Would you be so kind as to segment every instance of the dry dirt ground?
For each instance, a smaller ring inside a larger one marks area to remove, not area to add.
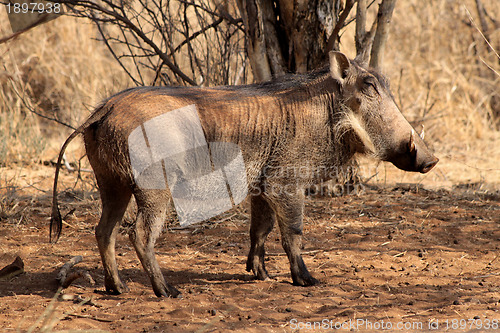
[[[22,331],[99,330],[122,332],[226,332],[230,330],[247,332],[342,331],[430,331],[497,331],[500,324],[500,196],[498,192],[482,192],[472,184],[455,187],[451,190],[430,190],[409,185],[371,186],[361,195],[307,198],[305,216],[304,259],[310,270],[322,283],[317,286],[304,288],[291,285],[288,263],[280,244],[278,231],[273,231],[267,241],[267,267],[273,279],[269,281],[256,281],[244,268],[249,245],[248,234],[249,225],[246,207],[227,213],[221,218],[182,230],[171,224],[157,243],[157,256],[167,280],[183,292],[183,299],[157,299],[126,235],[120,234],[117,244],[118,261],[121,275],[131,292],[117,296],[104,293],[102,268],[93,232],[99,215],[99,202],[89,198],[98,196],[95,188],[67,190],[60,195],[62,213],[75,209],[67,218],[61,239],[56,245],[48,243],[48,218],[50,211],[49,189],[53,167],[42,167],[34,171],[25,187],[9,186],[9,177],[2,178],[0,228],[0,268],[9,264],[19,255],[25,263],[25,273],[0,281],[0,332]],[[87,270],[96,282],[95,286],[85,279],[77,279],[57,297],[56,275],[62,265],[75,255],[83,255],[83,262],[73,268]],[[70,187],[76,176],[63,171],[66,187]]]

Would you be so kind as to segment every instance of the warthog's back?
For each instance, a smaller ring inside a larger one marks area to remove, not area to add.
[[[257,177],[257,171],[270,153],[273,138],[279,138],[281,133],[286,129],[286,123],[275,98],[255,87],[247,86],[239,89],[228,89],[149,87],[133,88],[117,94],[108,99],[95,110],[105,115],[98,121],[94,122],[84,130],[84,139],[88,157],[94,169],[106,169],[102,172],[122,178],[131,179],[128,139],[132,132],[150,120],[188,106],[193,105],[197,111],[207,142],[225,142],[238,144],[243,153],[244,159],[249,170],[255,170],[253,178]],[[248,176],[252,177],[251,171]]]

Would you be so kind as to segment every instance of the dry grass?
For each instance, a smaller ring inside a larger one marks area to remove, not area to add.
[[[397,96],[403,110],[410,119],[425,121],[430,134],[436,139],[446,143],[456,143],[461,140],[468,141],[485,138],[494,128],[494,114],[498,113],[498,105],[493,105],[494,99],[500,97],[498,89],[500,78],[482,62],[481,58],[498,69],[499,62],[481,37],[480,33],[473,27],[465,25],[470,22],[466,10],[474,11],[473,0],[461,6],[455,2],[445,1],[427,2],[423,3],[414,1],[414,5],[409,5],[404,14],[396,16],[394,23],[394,30],[392,42],[393,47],[405,52],[388,52],[387,63],[392,65],[394,83],[401,81],[401,85],[408,86]],[[488,9],[493,17],[500,16],[500,5],[491,2]],[[500,29],[491,33],[493,45],[500,46]]]
[[[499,77],[494,71],[500,72],[499,61],[483,40],[480,33],[470,22],[466,7],[477,21],[474,1],[470,0],[459,3],[447,0],[425,1],[412,0],[397,3],[391,33],[387,46],[384,70],[392,80],[392,88],[397,101],[406,117],[417,126],[425,125],[426,137],[441,159],[439,169],[426,179],[433,182],[470,182],[474,181],[500,183],[498,144],[500,137],[498,130],[500,107]],[[69,130],[30,113],[25,104],[43,114],[55,117],[74,126],[82,122],[95,104],[103,98],[126,87],[132,85],[100,42],[94,39],[97,35],[94,27],[85,21],[69,17],[63,17],[35,29],[0,47],[0,110],[0,164],[7,165],[18,162],[53,160],[62,141]],[[492,18],[500,17],[500,3],[492,1],[483,3]],[[5,35],[10,31],[5,11],[0,9],[0,35]],[[500,29],[490,29],[489,34],[491,45],[499,50],[500,45]],[[346,31],[342,48],[353,56],[352,32]],[[421,176],[409,176],[398,173],[395,180],[421,181]],[[83,154],[78,151],[69,158],[74,161]]]
[[[102,99],[128,86],[129,82],[122,72],[108,55],[103,45],[93,38],[97,36],[93,26],[87,22],[70,17],[63,17],[36,28],[5,44],[0,45],[0,109],[2,110],[0,118],[0,164],[5,165],[18,162],[30,162],[53,158],[63,139],[69,132],[68,128],[30,113],[30,108],[48,117],[56,118],[74,127],[81,123],[88,115],[93,106]],[[10,33],[10,27],[3,7],[0,11],[0,35],[4,36]]]

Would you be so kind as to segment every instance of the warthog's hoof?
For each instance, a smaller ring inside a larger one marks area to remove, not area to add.
[[[158,288],[154,286],[153,288],[154,292],[157,297],[178,298],[182,298],[182,295],[180,291],[174,287],[167,283]]]
[[[269,280],[270,278],[265,268],[261,266],[256,268],[247,269],[247,271],[252,271],[253,274],[257,280]]]
[[[126,293],[130,291],[127,285],[123,283],[118,284],[120,285],[106,285],[106,293],[110,294],[111,295],[119,295],[123,293]]]
[[[306,287],[307,286],[311,286],[316,285],[320,283],[319,280],[315,279],[315,278],[308,274],[307,276],[293,277],[293,285]]]
[[[260,258],[256,256],[249,256],[247,260],[246,270],[249,272],[251,271],[254,275],[256,279],[261,280],[269,280],[270,278],[268,273],[265,267],[263,258]]]

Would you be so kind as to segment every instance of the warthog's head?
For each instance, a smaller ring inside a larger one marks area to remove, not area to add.
[[[417,171],[423,173],[430,171],[437,163],[438,159],[429,150],[423,141],[422,137],[418,135],[396,106],[386,78],[375,70],[365,68],[355,60],[351,62],[344,54],[337,52],[330,52],[330,69],[332,77],[339,83],[340,91],[337,100],[340,106],[342,118],[339,124],[338,133],[345,134],[346,130],[355,133],[354,148],[357,152],[371,154],[382,160],[391,162],[397,167],[406,171]]]

